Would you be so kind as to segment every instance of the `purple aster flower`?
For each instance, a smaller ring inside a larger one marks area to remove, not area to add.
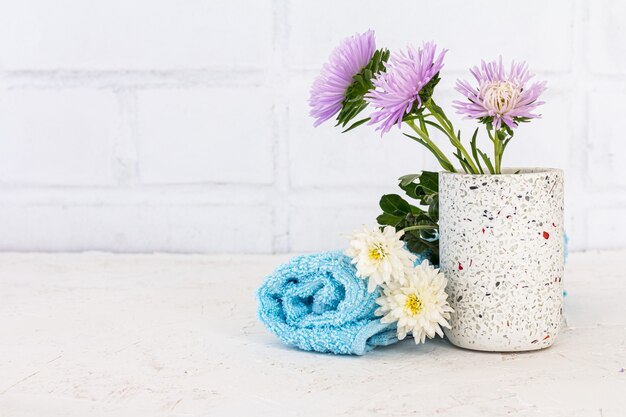
[[[311,108],[310,115],[316,119],[314,127],[331,118],[341,110],[346,91],[353,81],[353,77],[361,71],[371,60],[376,50],[375,41],[375,34],[372,29],[362,34],[356,34],[343,40],[338,47],[333,50],[328,61],[323,67],[321,72],[311,87],[309,104]]]
[[[478,83],[478,87],[471,86],[469,82],[464,80],[457,80],[455,89],[466,97],[469,101],[454,101],[453,105],[457,110],[459,114],[464,114],[468,118],[479,119],[484,122],[491,120],[494,128],[499,129],[503,123],[512,129],[516,128],[519,121],[541,117],[531,112],[545,102],[536,100],[545,89],[546,82],[536,82],[529,85],[529,80],[534,76],[528,72],[527,64],[512,62],[509,72],[506,74],[501,56],[498,62],[494,61],[487,63],[482,60],[480,69],[476,66],[469,70]]]
[[[404,115],[411,112],[416,102],[419,108],[423,104],[420,92],[439,72],[443,66],[443,60],[447,50],[443,50],[435,59],[436,45],[432,42],[427,42],[417,50],[409,46],[406,53],[402,52],[392,54],[385,72],[378,74],[373,82],[375,88],[366,95],[365,99],[378,109],[371,114],[370,124],[380,124],[375,130],[380,130],[382,134],[386,133],[395,125],[401,126]]]

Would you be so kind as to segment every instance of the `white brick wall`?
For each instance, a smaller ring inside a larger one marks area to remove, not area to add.
[[[274,179],[273,162],[272,113],[272,98],[266,88],[254,87],[203,88],[198,87],[191,89],[158,89],[142,90],[137,93],[137,134],[139,151],[139,178],[143,184],[192,184],[216,182],[229,183],[262,184],[271,185]],[[235,111],[242,103],[255,111]]]
[[[0,250],[74,250],[213,252],[278,252],[332,249],[344,245],[343,235],[364,222],[374,222],[381,193],[395,192],[398,175],[437,167],[424,150],[395,133],[382,138],[366,128],[342,135],[330,125],[313,129],[307,104],[309,85],[332,48],[342,37],[371,27],[377,31],[378,44],[397,47],[432,39],[449,51],[438,96],[444,104],[454,99],[453,82],[482,58],[525,59],[549,85],[543,119],[521,128],[504,158],[508,166],[559,166],[567,172],[567,226],[574,250],[626,247],[626,176],[620,163],[626,158],[622,122],[626,109],[626,8],[624,2],[583,0],[527,1],[516,13],[495,0],[420,2],[405,0],[382,3],[373,0],[319,1],[254,0],[59,1],[29,0],[0,3]],[[470,129],[474,124],[454,118],[458,126]]]
[[[2,66],[8,69],[32,70],[37,71],[45,69],[126,70],[184,69],[218,67],[230,68],[234,66],[263,68],[267,65],[272,46],[272,0],[229,0],[141,1],[111,0],[101,1],[59,0],[52,2],[41,0],[24,0],[16,2],[3,2],[0,6],[0,49],[2,53]]]
[[[115,95],[109,91],[80,88],[63,90],[6,89],[0,93],[0,179],[4,185],[35,184],[44,186],[67,185],[115,185],[111,163],[113,155],[113,140],[120,123]]]

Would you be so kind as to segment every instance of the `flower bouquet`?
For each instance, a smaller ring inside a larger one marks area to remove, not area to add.
[[[461,97],[452,104],[458,113],[478,122],[479,126],[471,134],[463,136],[434,98],[447,50],[438,51],[433,41],[392,53],[384,48],[377,49],[374,32],[370,30],[347,38],[335,49],[311,88],[310,105],[315,127],[333,118],[344,132],[370,125],[383,136],[395,128],[405,136],[426,148],[444,170],[439,173],[424,171],[399,177],[399,186],[406,197],[396,194],[383,195],[379,203],[382,213],[377,218],[378,227],[355,231],[346,254],[354,265],[356,278],[367,280],[367,292],[375,294],[377,307],[373,313],[382,323],[394,326],[399,340],[411,334],[417,344],[444,332],[452,344],[471,349],[493,351],[523,351],[548,347],[555,341],[562,319],[562,282],[564,262],[563,201],[563,172],[557,169],[535,168],[503,168],[503,155],[520,125],[540,117],[535,111],[543,103],[539,98],[545,89],[545,82],[535,82],[526,64],[513,62],[507,70],[501,58],[469,69],[475,81],[457,80],[455,88]],[[441,149],[441,138],[453,148],[449,156]]]

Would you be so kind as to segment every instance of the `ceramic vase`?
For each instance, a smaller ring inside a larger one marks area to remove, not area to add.
[[[476,350],[502,352],[535,350],[551,346],[557,337],[562,320],[564,253],[564,180],[563,171],[556,169],[533,168],[508,170],[501,175],[477,175],[444,172],[439,175],[440,266],[448,280],[449,301],[455,311],[450,320],[451,328],[445,332],[450,342],[460,347]]]

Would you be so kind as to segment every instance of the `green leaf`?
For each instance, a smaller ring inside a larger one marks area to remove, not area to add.
[[[421,174],[409,174],[402,176],[399,178],[400,182],[400,186],[405,186],[411,184],[415,179],[419,178]]]
[[[424,214],[426,212],[420,208],[413,205],[410,205],[411,210],[411,214],[414,216],[420,216]]]
[[[430,100],[434,92],[435,88],[440,81],[439,73],[436,73],[431,79],[419,92],[419,96],[423,104]],[[418,101],[416,100],[414,105],[418,105]]]
[[[425,123],[432,126],[436,128],[443,133],[447,137],[449,137],[449,135],[439,124],[428,120],[424,120]]]
[[[408,249],[415,253],[423,253],[427,251],[430,262],[439,263],[438,218],[439,214],[438,193],[438,172],[423,171],[418,174],[408,174],[399,178],[399,186],[406,192],[408,196],[417,200],[420,206],[411,204],[396,194],[383,195],[379,203],[384,212],[376,218],[381,226],[393,226],[396,231],[405,230],[401,238],[406,244]]]
[[[400,185],[400,188],[404,190],[407,196],[414,199],[419,200],[420,200],[423,195],[421,194],[421,190],[418,185],[418,184],[414,183],[410,183],[409,185],[403,186]]]
[[[502,151],[501,151],[503,154],[507,146],[511,139],[511,137],[508,138],[504,141],[502,147]]]
[[[435,198],[431,203],[428,208],[428,214],[431,219],[435,222],[438,222],[439,218],[438,217],[439,213],[439,209],[438,198]]]
[[[432,148],[429,144],[422,139],[418,137],[405,133],[402,134],[412,139],[421,144],[429,150],[436,158],[444,170],[451,172],[455,172],[455,168],[449,163],[440,157],[436,150]]]
[[[386,70],[385,64],[389,57],[389,51],[385,49],[378,49],[375,53],[367,65],[357,74],[352,78],[352,83],[346,91],[344,99],[342,103],[342,107],[336,119],[336,126],[340,126],[344,128],[361,112],[369,105],[364,98],[368,91],[374,88],[372,81],[377,74]],[[358,126],[363,123],[351,125],[346,131]]]
[[[419,114],[409,113],[411,114],[406,114],[404,115],[402,120],[405,122],[407,121],[411,121],[417,119],[419,119],[421,116]]]
[[[465,173],[471,173],[472,170],[466,159],[464,158],[459,154],[458,156],[457,154],[457,158],[461,164],[462,167]]]
[[[367,122],[371,119],[368,117],[369,118],[362,119],[358,121],[353,123],[350,127],[345,130],[342,131],[342,133],[345,133]]]
[[[494,168],[488,156],[480,150],[477,150],[477,151],[485,163],[488,169],[491,174],[494,174],[495,172]]]
[[[423,190],[427,193],[438,192],[438,173],[429,171],[423,171],[419,176],[419,184]]]
[[[399,187],[404,190],[406,194],[410,197],[420,201],[420,204],[425,205],[429,205],[438,192],[438,173],[429,171],[423,171],[419,174],[411,174],[400,177]]]
[[[473,135],[470,143],[471,145],[472,155],[474,159],[475,160],[481,174],[484,174],[484,172],[480,162],[480,159],[478,158],[477,147],[477,134],[479,130],[477,127]]]
[[[410,213],[411,209],[409,203],[404,200],[403,198],[396,194],[387,194],[382,196],[379,204],[384,213],[390,214],[394,216],[404,216]]]
[[[388,226],[393,226],[395,227],[404,220],[404,217],[400,216],[395,216],[387,213],[383,213],[377,217],[377,221],[379,225],[383,226],[390,225]]]
[[[400,180],[399,187],[404,190],[407,195],[412,198],[416,199],[420,199],[421,195],[418,184],[414,182],[422,174],[410,174],[400,177],[399,180]]]

